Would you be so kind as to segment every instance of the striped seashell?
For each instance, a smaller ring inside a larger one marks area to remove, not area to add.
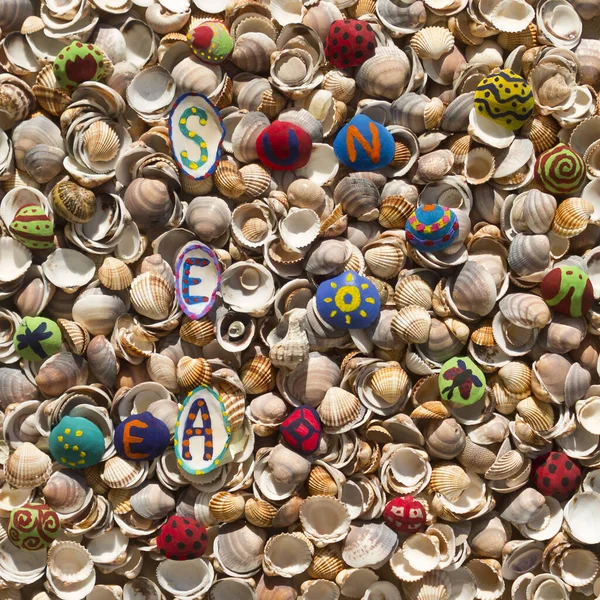
[[[319,465],[315,465],[312,469],[307,480],[307,489],[310,495],[337,496],[338,490],[338,485],[334,479],[325,468]]]
[[[101,474],[102,481],[110,488],[115,489],[132,487],[139,481],[140,477],[143,472],[143,468],[140,463],[124,459],[119,456],[113,456],[104,463],[104,468]]]
[[[400,278],[396,286],[394,294],[394,301],[398,310],[411,306],[419,306],[427,310],[432,309],[432,302],[433,290],[429,284],[419,275],[414,274]]]
[[[394,155],[390,165],[393,167],[399,168],[404,166],[408,163],[412,156],[412,152],[408,146],[401,142],[395,141]]]
[[[528,394],[531,389],[531,380],[532,372],[530,367],[526,363],[519,361],[513,361],[499,369],[498,376],[508,391],[517,394],[524,393]]]
[[[415,305],[403,307],[399,309],[397,314],[393,317],[391,325],[392,333],[400,339],[409,343],[424,343],[428,341],[430,332],[431,322],[431,316],[425,308]]]
[[[114,159],[120,151],[120,140],[118,135],[110,125],[104,121],[94,121],[86,130],[82,137],[83,146],[89,159],[95,162],[108,162]]]
[[[501,48],[510,52],[520,46],[524,46],[527,48],[532,48],[537,46],[537,31],[536,26],[532,23],[525,29],[518,32],[500,32],[496,41]]]
[[[485,473],[485,478],[491,481],[501,481],[513,477],[520,472],[523,467],[525,461],[523,455],[516,450],[510,450],[500,456],[499,456],[491,467]]]
[[[378,370],[373,376],[371,380],[371,388],[376,395],[384,400],[387,404],[392,405],[399,401],[403,397],[405,397],[409,389],[410,381],[406,372],[398,364],[385,367]]]
[[[50,194],[50,201],[55,212],[64,219],[72,223],[87,223],[92,219],[96,210],[96,198],[93,191],[86,189],[71,181],[63,181],[54,186]]]
[[[224,490],[213,495],[209,503],[209,510],[219,522],[231,523],[241,518],[244,514],[245,500],[241,494],[233,494]]]
[[[431,59],[436,60],[452,51],[454,47],[454,37],[450,31],[444,27],[435,26],[422,29],[416,33],[411,37],[410,46],[421,59]]]
[[[226,381],[219,380],[212,385],[218,393],[225,407],[232,433],[237,431],[242,428],[245,415],[245,396],[244,392]]]
[[[359,416],[361,405],[359,399],[353,394],[338,387],[329,388],[317,410],[322,422],[325,426],[334,428],[343,427],[353,422]]]
[[[465,133],[456,133],[449,138],[445,145],[446,148],[451,151],[454,156],[454,172],[461,172],[472,145],[472,139],[470,135]]]
[[[64,340],[74,354],[80,355],[84,354],[90,341],[90,336],[87,330],[77,323],[66,319],[61,319],[57,319],[57,323],[60,329]]]
[[[247,394],[256,395],[265,393],[273,390],[275,386],[275,370],[268,356],[257,354],[242,364],[239,375],[242,383]]]
[[[225,161],[220,161],[213,175],[213,181],[218,190],[225,196],[231,198],[238,198],[245,193],[246,187],[240,171],[235,163],[229,159]]]
[[[381,203],[379,209],[380,211],[378,221],[384,227],[390,229],[404,227],[408,218],[415,209],[414,205],[407,200],[402,196],[387,196]]]
[[[187,342],[201,347],[206,345],[215,339],[215,332],[214,325],[207,316],[197,320],[186,319],[182,324],[179,332],[181,339]]]
[[[330,92],[335,99],[341,102],[346,103],[350,102],[352,99],[356,90],[356,83],[353,79],[344,75],[341,71],[335,70],[330,70],[325,76],[322,84],[322,88]]]
[[[16,488],[33,490],[36,487],[45,485],[49,478],[52,472],[52,461],[48,455],[43,452],[31,443],[25,442],[19,446],[6,460],[4,467],[4,475],[7,483]]]
[[[345,564],[342,558],[340,549],[338,545],[334,544],[320,548],[316,548],[312,561],[307,570],[309,577],[316,579],[322,579],[334,581],[337,575],[345,568]]]
[[[133,510],[130,502],[131,490],[127,489],[110,489],[108,492],[108,499],[112,507],[114,514],[123,515]]]
[[[451,588],[451,581],[446,571],[436,570],[427,573],[417,581],[403,581],[402,586],[403,596],[408,600],[448,600],[449,596],[448,590]],[[486,600],[490,600],[486,596]]]
[[[127,289],[131,284],[133,280],[133,276],[131,270],[122,260],[109,256],[104,260],[97,273],[100,283],[105,287],[111,290],[116,291]]]
[[[269,231],[269,227],[266,221],[258,217],[253,217],[244,223],[241,229],[243,236],[249,241],[255,243],[259,242],[265,238]]]
[[[272,181],[269,171],[261,165],[255,163],[246,165],[239,169],[240,174],[242,177],[245,188],[245,195],[253,199],[264,196],[270,188]]]
[[[103,464],[99,464],[83,469],[83,474],[88,484],[97,495],[106,495],[110,488],[106,484],[102,478]]]
[[[212,369],[210,364],[205,358],[192,358],[188,356],[184,356],[178,361],[176,375],[179,386],[184,389],[191,390],[201,385],[208,386],[212,380]]]
[[[551,404],[540,401],[532,397],[528,397],[518,402],[516,406],[516,410],[526,423],[530,425],[534,431],[543,431],[551,429],[555,423],[555,418],[554,411]]]
[[[342,234],[346,230],[348,223],[348,217],[343,212],[343,208],[341,204],[338,204],[326,219],[324,219],[321,223],[319,234],[323,237],[327,238],[336,237]]]
[[[427,401],[415,408],[410,415],[411,419],[443,419],[450,416],[450,412],[441,401]]]
[[[376,0],[358,0],[354,7],[355,14],[353,15],[357,18],[369,14],[376,14]]]
[[[281,94],[269,87],[262,92],[262,99],[256,110],[263,113],[271,120],[275,119],[285,107],[287,103],[287,99]]]
[[[454,502],[458,501],[463,492],[467,489],[470,484],[470,478],[466,472],[459,466],[451,463],[438,466],[433,468],[429,485],[431,489],[444,495],[450,502]]]
[[[132,306],[138,313],[151,319],[159,321],[165,320],[169,316],[173,302],[174,289],[170,282],[163,276],[151,271],[148,271],[138,276],[132,281],[130,289],[130,298]]]
[[[388,279],[397,276],[400,270],[404,265],[406,260],[406,256],[400,247],[394,244],[383,244],[378,246],[370,248],[364,252],[364,256],[367,266],[372,274],[383,279]]]
[[[271,526],[275,517],[277,514],[277,509],[268,502],[264,500],[252,498],[249,498],[245,505],[244,514],[247,521],[253,525],[260,527],[267,528]]]
[[[586,228],[590,221],[591,216],[594,212],[594,207],[590,202],[581,198],[574,197],[565,200],[559,204],[555,214],[552,226],[552,231],[558,236],[562,238],[571,238],[583,232]]]
[[[558,133],[560,129],[559,123],[551,116],[536,115],[532,117],[525,123],[521,129],[521,134],[533,143],[536,154],[546,151],[555,146],[558,141]]]

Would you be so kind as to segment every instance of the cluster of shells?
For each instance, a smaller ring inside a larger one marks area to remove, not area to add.
[[[598,545],[600,541],[600,302],[579,319],[554,313],[540,297],[538,284],[554,265],[573,264],[586,271],[600,299],[600,3],[591,0],[269,0],[94,0],[0,0],[0,399],[3,440],[0,497],[0,598],[90,600],[186,598],[257,600],[475,600],[561,600],[600,596]],[[133,463],[116,455],[112,437],[116,425],[130,415],[148,410],[174,430],[179,397],[199,385],[212,385],[230,408],[232,429],[245,432],[233,462],[200,477],[179,470],[172,447],[153,463]],[[226,131],[223,156],[213,175],[199,182],[181,176],[173,156],[165,121],[177,97],[186,92],[203,93],[220,109]],[[470,119],[476,85],[499,66],[527,78],[535,99],[535,113],[517,134],[497,137]],[[381,293],[381,316],[366,330],[341,331],[329,326],[317,315],[314,296],[319,283],[350,269],[367,276]],[[184,317],[176,299],[173,271],[178,249],[193,239],[208,244],[218,256],[224,277],[214,309],[198,322]],[[397,143],[393,164],[375,173],[348,172],[332,152],[334,134],[357,112],[386,125]],[[90,418],[106,436],[102,463],[81,471],[59,467],[48,455],[49,430],[65,415]],[[297,172],[271,171],[259,163],[254,142],[274,118],[298,124],[310,134],[314,147],[310,163]],[[47,554],[20,552],[5,536],[10,510],[31,501],[44,501],[58,513],[64,532]],[[534,181],[535,157],[561,141],[584,157],[587,180],[580,197],[556,199]],[[332,69],[322,49],[331,22],[350,17],[370,22],[379,43],[375,55],[357,69]],[[458,238],[444,251],[422,254],[404,241],[405,221],[417,206],[438,202],[454,210],[460,226]],[[62,48],[74,40],[96,43],[111,61],[104,81],[83,83],[71,95],[58,88],[51,64]],[[207,527],[211,543],[205,557],[187,562],[164,561],[156,549],[156,532],[171,514],[194,518]],[[560,448],[583,468],[581,487],[567,503],[539,494],[530,482],[532,458]],[[484,400],[467,408],[440,401],[437,380],[442,363],[468,354],[488,376]],[[64,349],[41,364],[19,359],[11,342],[22,317],[39,315],[57,320],[63,335]],[[281,444],[277,429],[294,406],[315,406],[325,428],[319,451],[307,459]],[[206,65],[191,54],[185,34],[206,19],[225,21],[235,42],[232,54],[222,66]],[[10,235],[9,224],[22,205],[37,204],[54,222],[57,249],[32,252]],[[408,493],[427,506],[427,524],[418,534],[397,534],[381,519],[388,500]]]

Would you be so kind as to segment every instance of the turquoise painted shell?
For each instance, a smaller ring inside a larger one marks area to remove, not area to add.
[[[410,216],[405,226],[406,239],[413,247],[422,252],[434,252],[442,250],[452,244],[459,232],[459,224],[456,216],[449,208],[436,204],[419,206]]]
[[[497,73],[494,73],[480,82],[475,92],[474,105],[478,114],[492,120],[506,129],[514,131],[520,129],[533,112],[535,103],[530,86],[524,79],[509,69],[505,69]]]

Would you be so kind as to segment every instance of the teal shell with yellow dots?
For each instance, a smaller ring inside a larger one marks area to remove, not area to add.
[[[520,76],[509,69],[505,69],[497,73],[494,73],[480,82],[475,92],[474,103],[475,109],[478,114],[492,120],[499,125],[509,130],[517,130],[521,128],[533,112],[535,102],[529,84]]]
[[[100,429],[91,421],[82,417],[64,416],[52,430],[49,437],[49,447],[52,457],[59,463],[68,467],[77,469],[89,467],[99,463],[105,450],[104,438]]]

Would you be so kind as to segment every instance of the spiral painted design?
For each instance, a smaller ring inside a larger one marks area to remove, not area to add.
[[[564,144],[560,144],[538,156],[536,166],[536,178],[546,189],[549,193],[557,195],[572,195],[580,190],[586,179],[586,173],[584,161],[579,154]]]
[[[14,527],[20,532],[25,533],[35,529],[39,526],[39,520],[36,515],[27,509],[23,509],[14,512],[12,516],[12,522]]]
[[[30,551],[35,551],[50,546],[59,534],[61,527],[60,520],[57,513],[46,505],[30,505],[28,504],[13,511],[10,518],[8,532],[9,539],[19,548]]]

